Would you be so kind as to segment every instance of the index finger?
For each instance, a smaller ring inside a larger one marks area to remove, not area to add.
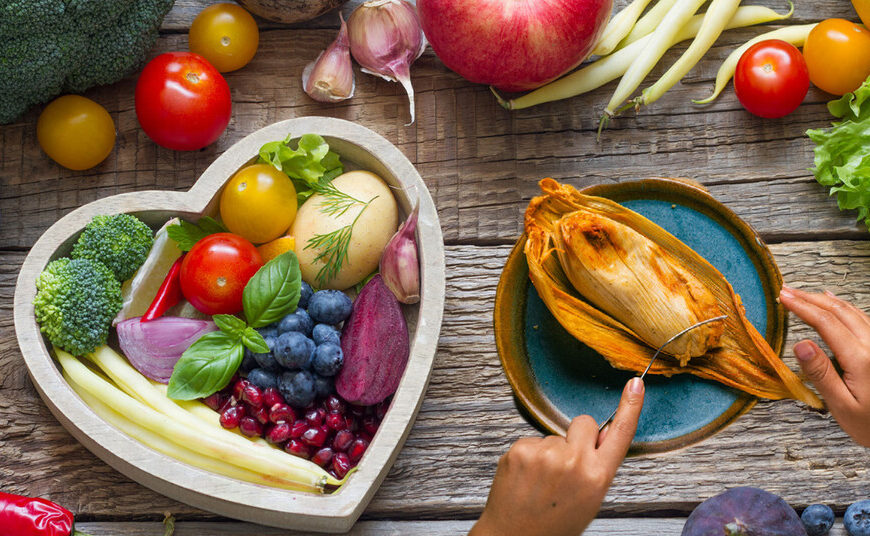
[[[641,379],[637,377],[629,381],[625,386],[617,412],[606,434],[598,449],[605,463],[615,472],[624,459],[627,453],[635,434],[643,404],[645,387]]]
[[[844,367],[848,368],[856,363],[853,357],[853,350],[859,347],[859,340],[835,314],[810,302],[790,289],[784,288],[780,294],[780,301],[786,309],[795,314],[819,333],[822,338]]]

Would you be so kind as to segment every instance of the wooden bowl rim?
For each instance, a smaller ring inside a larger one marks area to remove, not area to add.
[[[32,380],[44,402],[64,427],[94,454],[126,476],[166,496],[218,514],[272,526],[324,532],[343,532],[349,530],[368,504],[398,454],[418,412],[430,376],[439,337],[445,298],[445,263],[443,239],[435,205],[419,173],[399,149],[377,133],[349,121],[324,117],[301,117],[278,122],[249,134],[218,157],[187,192],[146,191],[121,194],[97,200],[70,212],[46,230],[26,256],[15,287],[14,317],[17,340]],[[105,213],[161,211],[196,217],[207,209],[231,174],[255,156],[262,143],[283,139],[290,133],[316,133],[362,151],[387,169],[398,183],[397,201],[407,214],[413,196],[420,205],[418,231],[421,272],[421,299],[407,367],[387,414],[357,470],[339,492],[328,495],[313,495],[239,481],[184,464],[149,448],[104,422],[79,398],[63,378],[43,338],[34,317],[35,280],[59,248],[73,238],[95,214]]]

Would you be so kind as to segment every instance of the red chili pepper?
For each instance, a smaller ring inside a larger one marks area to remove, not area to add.
[[[180,300],[182,296],[180,282],[180,271],[182,262],[184,255],[182,254],[173,264],[170,268],[155,297],[145,314],[141,317],[140,321],[144,322],[152,320],[161,316],[171,307],[177,304]]]
[[[89,536],[74,529],[74,518],[72,513],[59,505],[41,498],[32,498],[0,492],[0,528],[3,534],[18,536]]]

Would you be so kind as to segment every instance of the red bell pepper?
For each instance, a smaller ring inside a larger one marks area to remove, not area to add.
[[[59,505],[41,498],[32,498],[0,492],[0,526],[3,534],[19,536],[89,536],[74,529],[74,517],[72,513]]]
[[[150,306],[140,320],[142,322],[150,321],[161,316],[171,307],[177,304],[181,299],[182,295],[180,283],[180,274],[181,266],[184,255],[182,254],[173,264],[170,268],[155,297]]]

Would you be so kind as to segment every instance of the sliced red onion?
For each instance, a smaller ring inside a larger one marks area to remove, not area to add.
[[[174,367],[184,351],[205,333],[218,330],[212,321],[163,316],[145,323],[139,321],[139,317],[124,320],[116,326],[121,349],[134,368],[147,377],[162,383],[168,383]]]

